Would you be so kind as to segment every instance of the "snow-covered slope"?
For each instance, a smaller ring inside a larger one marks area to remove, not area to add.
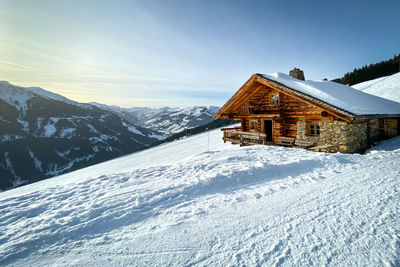
[[[218,111],[219,107],[213,106],[198,106],[182,108],[173,108],[169,107],[157,108],[139,107],[127,108],[123,108],[116,106],[112,106],[96,103],[90,103],[104,109],[106,109],[114,112],[125,119],[136,125],[137,125],[160,132],[166,135],[171,135],[182,131],[186,129],[195,127],[207,124],[213,120],[213,115]]]
[[[364,92],[370,94],[389,99],[390,100],[400,102],[400,72],[392,75],[375,79],[357,84],[352,86],[354,88]]]
[[[40,88],[26,88],[13,85],[7,82],[0,82],[0,189],[11,188],[17,184],[23,184],[35,181],[100,162],[124,154],[140,150],[160,140],[163,136],[156,132],[136,126],[110,112],[88,104],[81,104],[52,93]]]
[[[328,154],[311,152],[299,149],[269,146],[238,147],[221,142],[221,132],[217,130],[153,148],[23,187],[0,193],[0,265],[5,266],[194,266],[289,266],[298,265],[367,266],[398,265],[400,244],[400,183],[400,137],[383,142],[364,155]]]

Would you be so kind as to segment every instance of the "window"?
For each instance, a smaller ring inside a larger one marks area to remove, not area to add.
[[[251,120],[250,123],[250,129],[253,130],[257,130],[258,129],[257,124],[257,120]]]
[[[315,136],[319,136],[320,134],[320,127],[319,123],[315,122],[308,122],[308,135]]]
[[[279,105],[279,94],[275,94],[277,95],[272,95],[271,100],[271,104],[274,105]]]

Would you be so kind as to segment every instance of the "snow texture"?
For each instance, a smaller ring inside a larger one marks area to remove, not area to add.
[[[130,132],[144,136],[145,136],[144,134],[135,127],[131,125],[128,125],[126,122],[122,121],[123,126],[125,126]]]
[[[388,99],[393,101],[400,102],[400,72],[392,75],[375,79],[357,84],[352,86],[354,88],[364,92],[370,94]]]
[[[1,135],[0,138],[0,142],[12,141],[23,138],[22,136],[14,135]]]
[[[27,101],[35,95],[27,91],[22,87],[15,86],[6,81],[0,81],[0,86],[1,90],[0,99],[1,99],[8,103],[12,105],[18,110],[24,112],[22,113],[26,112],[27,108]]]
[[[76,130],[75,128],[62,128],[60,134],[60,138],[65,138],[70,139],[75,135],[73,134],[77,131]]]
[[[153,132],[154,133],[152,133],[147,137],[152,138],[154,138],[158,140],[164,140],[166,136],[164,135],[157,134]]]
[[[29,154],[34,161],[35,166],[36,170],[42,171],[42,164],[40,160],[35,156],[31,149],[28,149]]]
[[[57,129],[55,125],[59,120],[59,118],[51,117],[50,117],[47,124],[43,127],[44,131],[43,136],[46,137],[51,137],[56,133]]]
[[[338,83],[327,81],[302,81],[282,73],[274,73],[272,74],[260,74],[265,78],[274,81],[305,94],[306,94],[331,105],[349,112],[356,115],[391,114],[400,114],[400,103],[372,95]]]
[[[33,184],[0,193],[0,266],[260,266],[307,266],[311,265],[352,266],[399,266],[400,244],[400,183],[400,137],[383,142],[365,154],[328,154],[312,152],[300,149],[270,146],[240,147],[222,143],[219,129],[153,148]]]
[[[28,132],[29,130],[29,123],[26,121],[20,118],[17,118],[17,122],[22,126],[22,130],[25,132]]]

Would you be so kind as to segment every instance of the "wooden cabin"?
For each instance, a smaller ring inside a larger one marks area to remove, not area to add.
[[[224,118],[237,120],[241,123],[240,127],[222,129],[224,142],[228,141],[233,144],[248,145],[256,144],[273,145],[295,146],[316,151],[353,153],[358,152],[364,152],[373,142],[400,135],[400,103],[364,93],[351,87],[328,81],[304,81],[304,73],[298,69],[293,69],[289,75],[278,73],[268,75],[262,74],[254,74],[229,100],[218,112],[213,118]]]

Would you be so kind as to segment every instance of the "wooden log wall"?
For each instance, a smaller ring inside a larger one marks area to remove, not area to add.
[[[297,120],[320,121],[327,121],[342,120],[327,113],[321,109],[304,102],[281,92],[275,90],[266,86],[261,88],[248,99],[248,103],[253,107],[254,114],[249,114],[245,119],[246,129],[250,129],[250,120],[257,119],[258,123],[258,131],[265,132],[264,127],[264,120],[273,120],[273,128],[274,142],[278,142],[277,138],[278,136],[297,137]],[[279,95],[279,105],[272,105],[271,100],[272,96],[277,94]],[[270,116],[274,114],[279,114],[279,118],[277,119]]]
[[[270,104],[272,95],[274,94],[278,94],[278,92],[272,90],[268,90],[267,86],[263,86],[262,88],[257,91],[254,95],[250,97],[248,101],[251,106],[252,104],[254,112],[255,111],[261,111],[266,109],[271,106]]]

